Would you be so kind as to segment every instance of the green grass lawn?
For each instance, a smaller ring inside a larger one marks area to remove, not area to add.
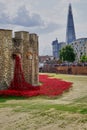
[[[14,108],[12,109],[16,112],[27,112],[31,110],[35,110],[44,111],[50,110],[52,108],[58,111],[65,111],[75,113],[87,114],[87,107],[86,100],[87,102],[87,97],[84,97],[75,101],[74,103],[71,103],[67,105],[68,104],[57,104],[41,102],[39,100],[39,104],[38,102],[38,98],[40,98],[40,97],[35,98],[35,97],[29,99],[18,97],[7,97],[6,99],[3,97],[1,97],[0,100],[0,108],[4,108],[8,107],[9,108]],[[46,101],[46,99],[44,96],[42,99],[41,97],[42,101],[44,100],[43,98],[45,98]],[[13,99],[14,101],[16,102],[12,103]],[[55,99],[50,99],[53,100]],[[19,108],[17,107],[20,106]],[[27,99],[27,103],[26,101]]]
[[[25,107],[25,112],[27,108],[30,109],[41,109],[39,110],[43,109],[41,110],[45,109],[47,110],[51,108],[55,108],[57,110],[65,111],[74,112],[87,113],[87,108],[86,110],[87,106],[86,104],[87,100],[87,96],[82,96],[84,97],[77,98],[69,104],[68,105],[66,104],[53,104],[53,103],[51,104],[47,102],[48,103],[44,102],[41,101],[43,101],[50,100],[48,101],[52,100],[50,101],[54,100],[54,101],[59,99],[63,96],[61,95],[62,96],[52,98],[50,97],[41,96],[28,98],[29,99],[22,97],[0,97],[0,108],[7,107],[14,107],[20,105],[21,107],[20,111],[21,111],[23,106],[23,110]],[[47,74],[50,76],[64,80],[73,82],[73,86],[75,81],[76,82],[80,81],[81,82],[78,84],[78,88],[80,83],[81,84],[82,81],[83,86],[82,86],[83,88],[86,84],[87,80],[87,76],[79,76],[69,75],[51,74]],[[14,105],[13,103],[9,103],[9,101],[12,101],[13,100],[15,101]],[[64,93],[66,94],[66,97],[68,92],[69,94],[69,91]],[[20,104],[18,103],[16,103],[17,100],[18,102],[19,100]],[[27,101],[25,100],[30,101],[26,103],[25,101]],[[39,102],[38,104],[38,100],[40,100]],[[33,101],[34,103],[32,106]],[[21,103],[20,100],[21,101],[23,102]],[[36,100],[36,104],[35,102]],[[84,107],[83,105],[84,103]]]
[[[25,130],[38,130],[44,126],[46,126],[50,124],[57,124],[59,121],[58,128],[64,128],[67,126],[68,128],[68,123],[72,123],[71,124],[75,122],[77,123],[77,126],[75,127],[79,126],[79,123],[82,123],[84,126],[81,127],[81,129],[86,130],[87,126],[87,93],[86,89],[87,83],[87,76],[68,75],[54,74],[49,74],[49,76],[50,76],[64,80],[73,82],[73,84],[72,89],[71,89],[67,92],[66,92],[62,95],[54,98],[50,97],[40,96],[28,98],[20,97],[0,97],[0,109],[3,113],[3,114],[6,118],[6,112],[4,115],[4,110],[7,111],[8,111],[9,119],[10,121],[11,116],[17,116],[17,118],[19,118],[18,115],[20,115],[24,113],[24,117],[21,116],[22,124],[23,124],[22,126],[18,119],[16,122],[15,120],[16,124],[13,124],[15,126],[11,126],[12,124],[13,122],[10,124],[6,126],[6,130],[7,130],[10,128],[12,130],[14,127],[14,129]],[[2,114],[0,111],[0,116],[1,118]],[[2,125],[3,126],[1,122],[0,125],[3,129]],[[10,116],[10,113],[13,113],[13,115],[11,114]],[[4,120],[3,118],[3,122],[4,124]],[[67,99],[67,104],[66,102]],[[25,118],[25,122],[24,120]]]

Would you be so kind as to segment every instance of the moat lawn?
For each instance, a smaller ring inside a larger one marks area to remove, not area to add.
[[[54,74],[47,74],[50,76],[65,80],[66,81],[73,82],[73,86],[69,91],[65,92],[60,96],[53,97],[41,96],[33,97],[29,98],[19,97],[0,97],[0,130],[44,130],[68,130],[66,129],[72,130],[77,129],[82,130],[86,130],[87,128],[87,76],[76,75],[72,75]]]

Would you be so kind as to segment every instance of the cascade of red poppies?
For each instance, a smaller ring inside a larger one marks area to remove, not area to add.
[[[33,86],[25,81],[25,80],[22,68],[21,62],[21,58],[19,56],[15,56],[15,62],[14,75],[13,80],[12,80],[10,85],[7,90],[0,90],[0,95],[3,96],[21,96],[28,97],[41,95],[52,96],[56,96],[61,94],[65,91],[69,89],[72,85],[72,83],[70,82],[63,81],[59,79],[53,78],[48,77],[48,75],[39,75],[39,81],[43,84],[40,86]]]
[[[26,82],[24,76],[21,63],[21,58],[20,57],[16,55],[15,58],[15,63],[14,74],[13,81],[12,79],[10,86],[9,87],[10,91],[11,89],[14,90],[23,90],[21,91],[25,90],[28,90],[37,89],[37,87],[35,87],[30,84]]]

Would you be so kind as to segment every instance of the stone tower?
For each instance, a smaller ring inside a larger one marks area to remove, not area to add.
[[[71,4],[69,4],[68,15],[67,24],[66,37],[66,43],[69,44],[74,41],[76,40],[75,30],[74,26],[74,22],[73,17]]]
[[[12,46],[12,32],[13,31],[9,30],[0,29],[0,89],[5,89],[9,84],[12,78],[12,65],[13,67],[12,62],[12,57],[11,59],[12,49],[13,49]]]
[[[14,69],[14,60],[12,56],[13,54],[20,55],[20,56],[22,60],[22,64],[25,80],[29,83],[36,86],[37,84],[38,86],[38,72],[39,74],[38,69],[38,38],[37,34],[29,34],[29,32],[23,31],[15,32],[15,36],[16,37],[12,38],[12,30],[3,30],[5,29],[1,30],[0,28],[0,89],[6,89],[6,86],[10,86],[9,85],[13,77]]]

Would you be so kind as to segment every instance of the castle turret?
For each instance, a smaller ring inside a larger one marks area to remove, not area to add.
[[[16,54],[18,50],[18,53],[20,53],[22,58],[22,64],[23,68],[24,76],[27,82],[32,84],[33,85],[37,85],[38,83],[38,36],[35,34],[29,34],[29,32],[22,31],[16,32],[15,33],[15,40],[20,41],[19,44],[20,44],[19,47],[18,46],[15,50]]]
[[[33,85],[37,85],[38,83],[38,76],[39,70],[38,66],[39,62],[38,55],[38,38],[37,34],[30,34],[30,47],[32,47],[33,52],[33,56],[32,54],[33,58],[32,61],[33,59],[32,66],[32,75],[33,79],[32,77],[32,83]],[[35,68],[35,66],[36,66],[36,67]]]
[[[0,89],[5,89],[7,85],[8,87],[13,77],[12,76],[12,50],[13,52],[12,45],[12,30],[8,30],[0,29]]]

